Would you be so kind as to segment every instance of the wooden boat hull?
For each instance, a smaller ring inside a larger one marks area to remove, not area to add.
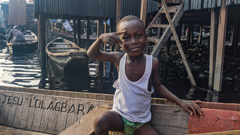
[[[86,50],[79,47],[74,43],[68,40],[61,38],[58,37],[47,44],[46,49],[46,53],[47,53],[49,58],[49,62],[50,66],[56,67],[51,71],[58,70],[56,71],[61,72],[65,75],[69,75],[67,74],[71,71],[73,74],[74,75],[89,76],[88,69],[88,58],[86,54]]]
[[[78,92],[60,91],[39,89],[21,88],[0,86],[0,124],[3,125],[16,128],[45,133],[67,135],[65,134],[78,135],[83,135],[90,134],[90,130],[79,130],[85,116],[89,118],[94,119],[95,116],[106,109],[97,110],[96,106],[102,106],[112,104],[113,95],[109,94],[102,94]],[[202,116],[193,116],[189,115],[178,106],[171,102],[165,99],[153,98],[152,101],[152,118],[151,125],[158,130],[161,135],[177,135],[194,134],[209,133],[218,131],[235,130],[240,130],[240,104],[211,103],[205,102],[199,105],[202,107],[205,114]],[[86,119],[88,120],[90,123],[90,119]],[[86,126],[92,126],[92,124]]]
[[[14,55],[21,54],[30,53],[34,52],[37,48],[37,44],[38,40],[36,35],[32,32],[29,30],[23,33],[25,38],[25,42],[12,42],[14,43],[7,42],[8,49],[9,53]]]

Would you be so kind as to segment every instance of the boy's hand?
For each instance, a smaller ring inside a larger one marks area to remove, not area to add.
[[[198,115],[203,115],[203,112],[197,103],[200,103],[200,101],[192,102],[187,102],[182,100],[180,104],[179,104],[185,111],[191,115],[195,115],[200,114]]]
[[[126,30],[125,30],[124,30],[120,32],[106,33],[102,34],[99,38],[103,43],[108,44],[112,46],[115,44],[122,44],[123,43],[121,39],[118,37],[126,32]]]

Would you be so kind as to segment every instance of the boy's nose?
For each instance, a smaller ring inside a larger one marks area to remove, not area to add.
[[[136,43],[136,39],[134,38],[131,39],[131,44]]]

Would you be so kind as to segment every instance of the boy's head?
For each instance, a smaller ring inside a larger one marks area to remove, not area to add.
[[[147,37],[145,33],[145,30],[143,22],[137,17],[135,16],[127,16],[123,18],[122,18],[117,25],[117,31],[120,32],[125,31],[124,33],[120,35],[120,40],[122,40],[122,46],[125,52],[131,56],[141,56],[143,52],[146,45]]]
[[[129,15],[124,17],[118,22],[116,27],[117,31],[119,31],[119,27],[121,23],[129,21],[135,21],[139,22],[142,26],[143,29],[145,29],[144,23],[142,22],[143,21],[138,18],[138,17],[131,15]]]

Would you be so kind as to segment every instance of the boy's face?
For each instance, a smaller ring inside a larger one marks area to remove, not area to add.
[[[140,22],[136,20],[134,20],[130,21],[122,22],[118,27],[118,31],[121,31],[126,30],[126,32],[120,36],[120,38],[122,41],[123,42],[122,47],[126,53],[130,55],[131,56],[138,56],[142,54],[144,50],[146,43],[146,37],[147,39],[144,28]]]

